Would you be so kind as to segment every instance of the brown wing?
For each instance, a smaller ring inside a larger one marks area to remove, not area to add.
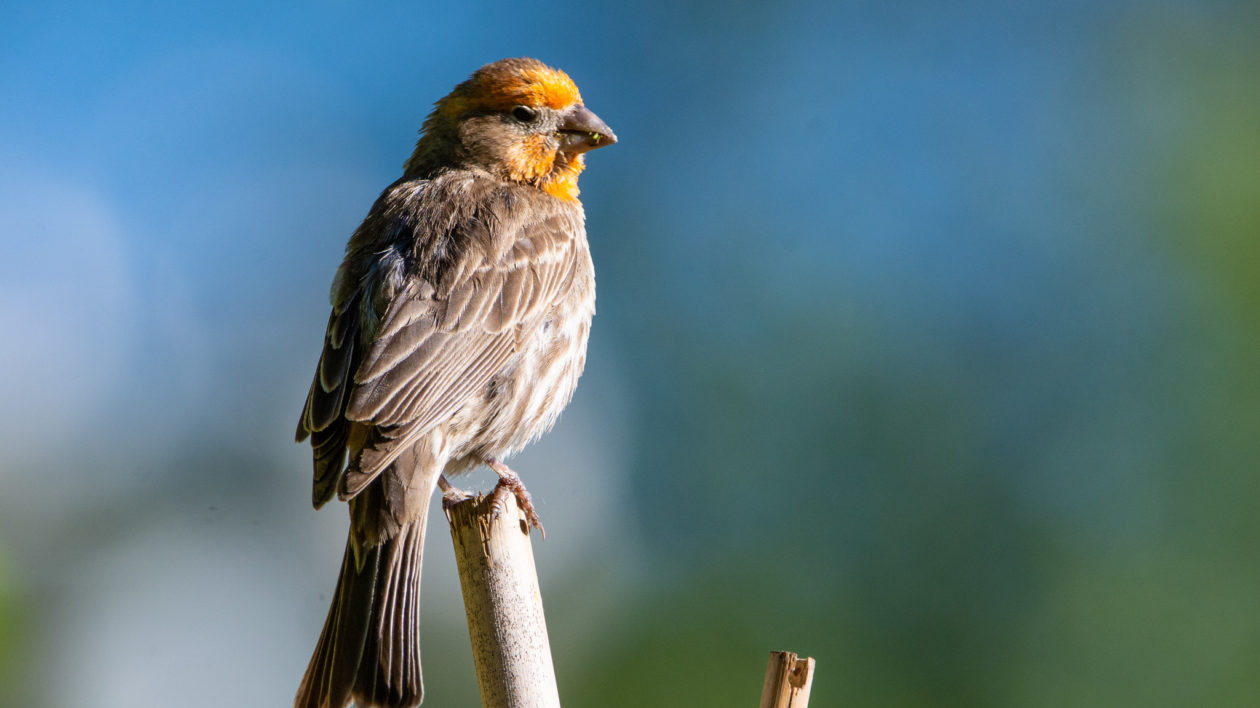
[[[356,360],[341,419],[326,430],[361,424],[367,428],[361,449],[351,449],[351,458],[341,485],[340,497],[352,498],[415,440],[458,411],[469,398],[480,393],[510,360],[571,283],[578,253],[573,230],[578,227],[573,219],[561,214],[521,227],[509,247],[496,257],[492,248],[466,248],[436,279],[437,285],[413,275],[387,307],[371,343],[360,359],[353,351],[348,358]],[[324,352],[332,370],[343,355],[340,347],[331,358],[327,344]],[[321,407],[308,405],[314,423],[321,423]],[[328,383],[336,379],[345,390],[345,379],[332,376]],[[347,444],[342,431],[340,445]]]
[[[337,481],[344,466],[350,423],[344,419],[343,414],[353,372],[361,359],[359,341],[360,292],[355,292],[352,296],[337,304],[330,315],[321,356],[297,429],[296,438],[298,443],[311,436],[314,467],[312,497],[314,506],[318,508],[334,496]]]

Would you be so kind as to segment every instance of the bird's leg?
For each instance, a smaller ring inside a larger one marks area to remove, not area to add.
[[[492,457],[488,457],[484,459],[485,464],[499,476],[499,481],[496,485],[493,494],[492,509],[495,517],[502,513],[503,507],[503,496],[510,492],[514,495],[530,526],[537,528],[545,540],[545,532],[540,519],[533,506],[531,496],[516,473],[500,461]]]
[[[455,487],[449,483],[444,474],[440,474],[437,482],[438,486],[442,491],[442,504],[444,511],[449,512],[454,505],[471,497],[468,493],[461,490]]]

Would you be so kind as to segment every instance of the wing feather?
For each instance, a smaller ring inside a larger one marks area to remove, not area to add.
[[[461,319],[478,293],[483,291],[483,284],[479,278],[474,277],[467,280],[451,290],[446,302],[444,313],[440,327],[445,330],[456,329]]]
[[[444,222],[434,217],[426,223],[451,232],[414,235],[418,242],[440,244],[443,256],[407,269],[398,280],[372,282],[363,275],[374,271],[360,265],[358,291],[336,302],[327,330],[324,349],[298,430],[298,440],[313,435],[316,505],[328,500],[339,485],[342,498],[352,497],[421,436],[456,413],[510,365],[523,344],[563,294],[579,256],[580,218],[567,213],[552,213],[546,218],[523,223],[519,219],[479,218]],[[363,257],[379,251],[359,251],[355,255]],[[351,436],[350,427],[367,426]],[[512,233],[489,233],[491,227]]]
[[[391,304],[357,374],[344,411],[347,419],[393,430],[392,440],[361,456],[356,473],[368,476],[380,470],[397,456],[391,448],[402,448],[457,411],[508,366],[528,335],[542,322],[560,294],[560,287],[573,270],[577,250],[563,220],[553,218],[522,229],[514,241],[528,245],[503,249],[503,257],[494,264],[482,259],[480,268],[448,271],[464,275],[462,282],[446,280],[448,287],[434,290],[429,297]],[[404,317],[408,324],[396,323]]]
[[[352,307],[339,312],[335,310],[330,316],[326,332],[324,346],[296,433],[296,438],[299,443],[312,433],[324,430],[334,423],[342,414],[347,387],[347,383],[354,365],[356,349],[354,336],[347,337],[347,333],[357,329],[357,308]],[[357,301],[357,295],[351,299]]]
[[[379,341],[371,350],[354,377],[354,384],[359,385],[373,384],[384,385],[379,381],[386,375],[396,371],[407,371],[421,366],[438,355],[438,349],[443,343],[442,339],[434,337],[437,327],[432,314],[416,319],[412,324],[404,328],[399,328],[393,336]]]
[[[346,398],[350,389],[351,373],[355,367],[359,348],[356,344],[358,337],[358,307],[353,305],[358,302],[360,296],[356,292],[332,312],[326,332],[324,346],[296,432],[296,438],[300,442],[311,436],[313,471],[312,502],[318,509],[334,495],[338,478],[345,463],[349,424],[343,417]]]

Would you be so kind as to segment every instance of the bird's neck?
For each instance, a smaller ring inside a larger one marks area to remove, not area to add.
[[[556,198],[574,202],[579,195],[578,178],[585,167],[583,155],[560,152],[530,143],[524,143],[509,151],[507,155],[487,166],[464,153],[457,141],[427,131],[418,141],[414,152],[404,165],[405,176],[415,179],[430,179],[442,171],[452,169],[470,169],[496,176],[507,181],[533,186]]]

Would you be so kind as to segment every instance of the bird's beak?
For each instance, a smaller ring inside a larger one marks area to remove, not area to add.
[[[563,113],[558,129],[558,136],[560,140],[560,150],[572,153],[581,153],[617,142],[615,134],[598,116],[584,106],[577,105]]]

